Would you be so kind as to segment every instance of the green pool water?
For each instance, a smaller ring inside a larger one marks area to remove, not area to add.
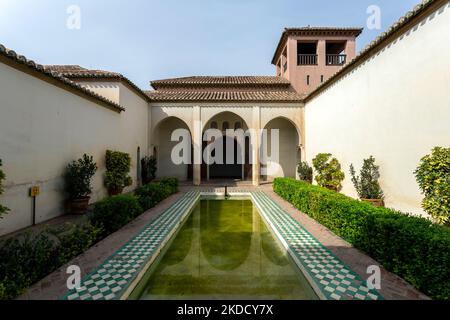
[[[147,300],[152,299],[287,299],[304,300],[317,299],[317,297],[298,268],[291,260],[288,254],[279,244],[265,224],[251,200],[201,200],[178,233],[141,280],[129,299]]]

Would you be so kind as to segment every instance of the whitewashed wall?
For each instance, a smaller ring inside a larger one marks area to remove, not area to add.
[[[306,130],[306,146],[307,158],[309,162],[320,152],[330,152],[339,159],[346,173],[343,192],[351,196],[357,196],[350,180],[349,165],[354,162],[358,172],[363,159],[373,155],[380,166],[381,174],[381,185],[386,195],[386,206],[417,214],[424,214],[421,205],[422,196],[413,174],[422,156],[430,153],[433,146],[450,146],[450,10],[448,2],[445,7],[422,21],[403,36],[322,93],[306,104],[305,116]]]
[[[62,176],[67,163],[80,157],[85,153],[92,155],[100,168],[93,180],[94,190],[91,201],[96,201],[107,195],[103,183],[103,175],[105,171],[104,155],[107,148],[131,153],[133,165],[132,175],[135,187],[136,179],[137,148],[141,146],[141,154],[146,155],[148,146],[148,103],[120,84],[117,86],[120,93],[119,101],[127,110],[120,114],[27,74],[0,63],[0,156],[3,160],[3,169],[7,176],[5,193],[0,199],[1,203],[10,208],[11,212],[0,221],[0,235],[8,233],[29,226],[32,221],[31,200],[28,195],[30,185],[37,185],[41,186],[41,194],[37,200],[36,221],[39,223],[58,216],[64,213],[63,181]],[[117,94],[117,88],[112,91]]]

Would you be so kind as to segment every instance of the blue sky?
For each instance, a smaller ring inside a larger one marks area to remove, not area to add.
[[[368,5],[378,5],[381,9],[382,30],[365,30],[358,40],[358,52],[380,33],[417,4],[421,0],[313,0],[127,0],[0,0],[0,43],[42,64],[77,64],[89,68],[109,70],[122,73],[144,89],[149,89],[149,80],[192,75],[274,75],[271,59],[284,27],[313,26],[357,26],[366,27]],[[78,5],[81,10],[81,30],[70,30],[65,26],[69,15],[66,11],[70,5]]]

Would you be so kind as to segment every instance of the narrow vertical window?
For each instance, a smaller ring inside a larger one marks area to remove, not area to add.
[[[324,77],[325,76],[321,75],[321,83],[325,82],[324,81]]]
[[[307,80],[306,78],[307,85],[310,85],[310,75],[307,75]]]

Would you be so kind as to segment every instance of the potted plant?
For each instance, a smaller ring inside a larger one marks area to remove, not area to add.
[[[141,160],[141,164],[142,172],[141,170],[143,184],[147,184],[154,180],[156,178],[157,164],[157,160],[155,156],[149,156],[151,157],[146,156]]]
[[[329,189],[335,191],[340,191],[342,187],[342,181],[344,180],[345,176],[344,172],[341,171],[341,166],[339,162],[336,158],[332,158],[332,155],[328,153],[321,153],[316,156],[313,160],[313,166],[317,173],[315,179],[318,185]]]
[[[65,177],[65,187],[69,197],[68,206],[69,204],[69,210],[71,214],[85,214],[89,205],[90,195],[92,193],[91,182],[92,177],[94,176],[97,170],[97,166],[93,161],[93,157],[84,154],[82,158],[69,164],[67,167]]]
[[[313,180],[313,171],[312,167],[309,166],[307,162],[300,162],[298,166],[297,170],[299,177],[300,180],[307,182],[311,184]]]
[[[129,154],[121,152],[108,150],[106,153],[106,168],[105,185],[108,190],[108,194],[111,196],[117,195],[122,193],[124,188],[132,185],[133,180],[129,175],[131,164],[131,158]]]
[[[369,202],[375,206],[380,207],[384,206],[383,192],[379,184],[378,180],[380,177],[379,170],[379,166],[375,165],[375,159],[372,155],[368,159],[364,159],[362,169],[361,167],[360,175],[356,176],[355,170],[353,164],[350,165],[350,172],[352,177],[352,181],[358,194],[360,199],[365,202]]]

